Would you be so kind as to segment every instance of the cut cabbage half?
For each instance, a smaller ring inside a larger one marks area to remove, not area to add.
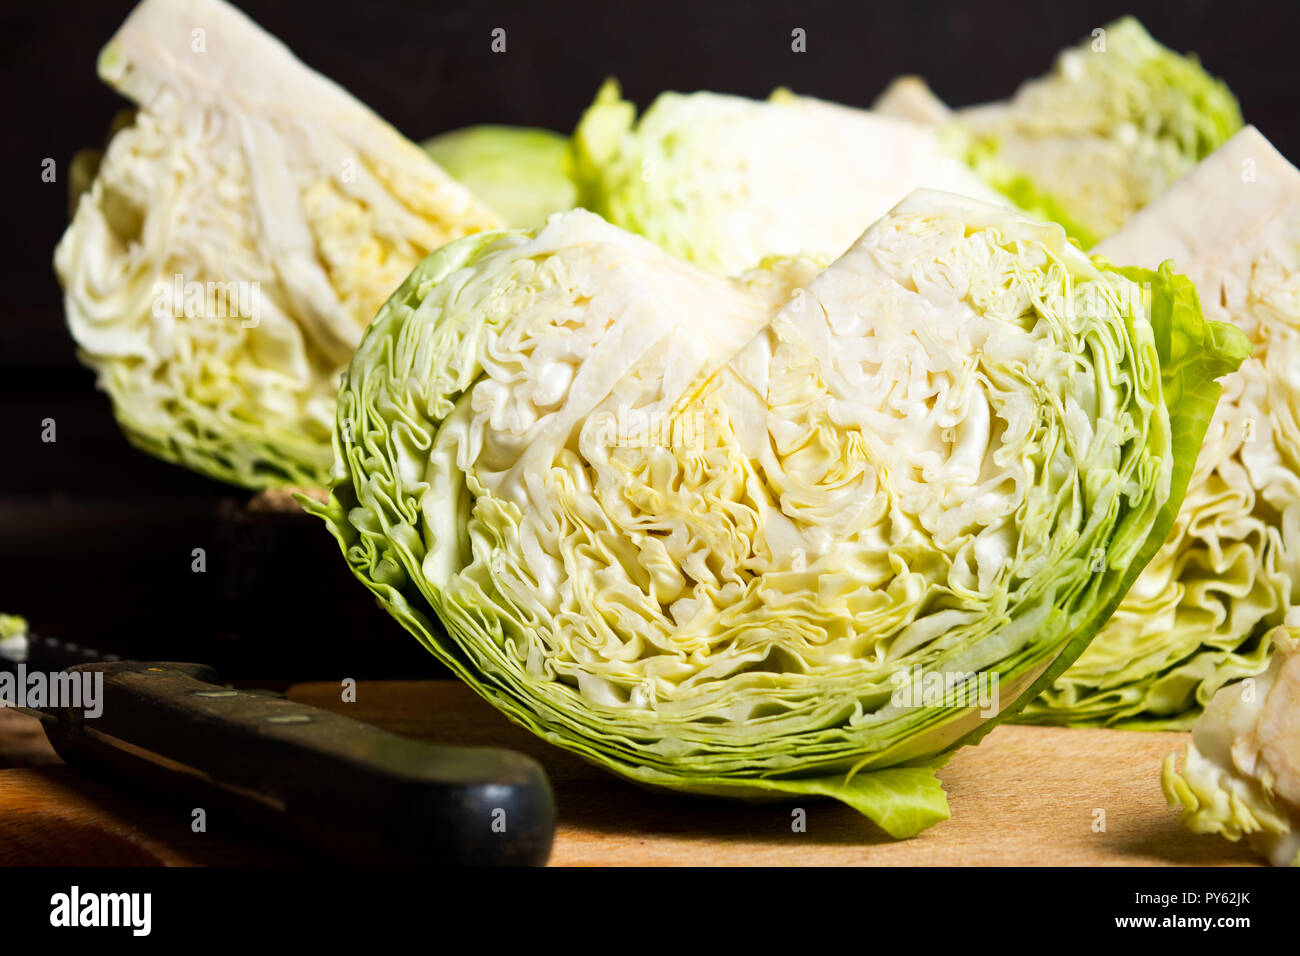
[[[973,741],[1049,683],[1086,645],[1167,533],[1218,393],[1214,378],[1236,367],[1246,350],[1239,332],[1203,320],[1185,280],[1169,271],[1110,270],[1079,252],[1060,227],[949,194],[919,191],[894,208],[828,269],[806,259],[773,260],[738,279],[717,278],[582,210],[553,217],[540,233],[470,236],[432,255],[415,270],[368,329],[341,388],[336,434],[339,479],[327,505],[303,502],[328,522],[356,576],[435,654],[495,706],[545,739],[642,784],[740,798],[835,796],[901,838],[948,816],[935,769],[954,745]]]
[[[621,99],[617,84],[609,80],[586,113],[572,138],[580,204],[618,225],[644,235],[673,254],[718,273],[733,275],[757,265],[765,256],[810,254],[834,257],[844,252],[863,230],[915,188],[941,189],[997,203],[1001,198],[958,160],[942,152],[935,131],[919,124],[779,91],[767,102],[713,93],[662,93],[638,121],[634,104]]]
[[[100,78],[139,106],[132,122],[115,134],[54,256],[69,327],[85,361],[110,396],[117,419],[132,442],[155,455],[246,487],[325,484],[331,460],[329,437],[338,377],[379,306],[427,253],[467,233],[501,226],[501,221],[412,144],[338,86],[311,70],[237,10],[217,0],[144,0],[103,50],[98,63]]]
[[[1086,41],[1061,53],[1051,74],[1024,83],[1009,100],[949,112],[917,77],[904,77],[890,86],[874,108],[894,117],[941,125],[944,143],[1024,211],[1060,222],[1086,248],[1118,230],[1131,215],[1150,202],[1240,129],[1243,122],[1237,102],[1226,86],[1205,72],[1193,55],[1180,56],[1155,41],[1136,19],[1127,17],[1095,31]]]
[[[1208,430],[1183,506],[1170,536],[1109,623],[1071,669],[1025,713],[1034,720],[1158,728],[1187,727],[1222,685],[1264,669],[1270,650],[1269,630],[1280,623],[1300,592],[1300,174],[1255,129],[1249,126],[1096,250],[1111,259],[1151,266],[1171,257],[1195,284],[1206,316],[1235,323],[1253,343],[1253,355],[1223,380],[1224,394]]]

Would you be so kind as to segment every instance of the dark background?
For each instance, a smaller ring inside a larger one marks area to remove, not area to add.
[[[348,580],[332,543],[317,528],[289,520],[249,520],[239,509],[246,495],[129,448],[65,330],[50,257],[66,222],[66,163],[78,148],[100,145],[120,101],[95,76],[95,55],[134,5],[127,1],[6,0],[0,18],[6,108],[4,217],[0,270],[0,610],[23,612],[43,632],[140,656],[206,660],[239,673],[301,677],[429,672],[429,658],[372,610],[361,586]],[[628,2],[581,5],[552,2],[434,3],[241,0],[239,5],[312,67],[335,79],[413,139],[481,121],[571,129],[603,78],[614,74],[643,108],[663,89],[709,89],[763,97],[775,86],[866,107],[894,75],[919,72],[948,104],[963,105],[1007,97],[1023,79],[1046,72],[1057,52],[1124,13],[1136,14],[1158,40],[1178,51],[1196,51],[1211,73],[1227,80],[1247,117],[1287,156],[1300,155],[1295,48],[1300,4],[1196,1],[1174,4],[1091,2],[906,3]],[[200,546],[208,552],[208,573],[191,573],[191,551]],[[59,182],[41,182],[42,160],[58,162]],[[807,33],[807,53],[790,52],[791,29]],[[507,30],[507,52],[490,52],[491,31]],[[55,419],[57,442],[41,442],[41,421]]]

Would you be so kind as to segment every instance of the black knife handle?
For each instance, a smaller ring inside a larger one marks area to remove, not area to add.
[[[247,817],[356,863],[405,865],[540,865],[548,859],[556,825],[552,791],[542,768],[529,757],[504,749],[439,745],[403,737],[347,717],[260,691],[237,690],[224,686],[215,671],[201,664],[125,662],[86,663],[69,669],[68,674],[104,675],[99,717],[86,717],[86,706],[50,708],[45,732],[58,753],[71,765],[85,765],[212,796]]]

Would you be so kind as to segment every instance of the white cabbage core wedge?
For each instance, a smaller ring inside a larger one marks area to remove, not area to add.
[[[484,696],[538,734],[642,783],[742,798],[823,793],[849,802],[896,836],[911,834],[947,815],[933,770],[945,751],[1018,705],[1078,654],[1163,537],[1184,477],[1175,460],[1200,434],[1218,393],[1212,377],[1236,365],[1238,341],[1168,295],[1178,276],[1148,274],[1149,289],[1083,255],[1059,228],[951,194],[921,191],[899,204],[824,272],[808,260],[774,260],[736,280],[716,278],[583,211],[554,216],[536,236],[469,237],[428,258],[393,297],[365,335],[340,393],[337,448],[341,478],[328,505],[310,506],[328,521],[355,572],[402,622]],[[1160,359],[1174,329],[1196,355],[1169,383],[1197,398],[1190,415],[1166,409]]]
[[[69,327],[85,362],[94,368],[129,439],[154,454],[242,486],[325,485],[330,462],[329,432],[339,374],[379,306],[425,254],[466,233],[501,226],[501,221],[412,144],[340,87],[311,70],[236,9],[216,0],[144,0],[99,56],[100,77],[139,106],[132,122],[115,135],[54,256]]]
[[[1186,727],[1223,684],[1261,671],[1271,650],[1267,632],[1282,621],[1300,589],[1300,174],[1252,127],[1247,127],[1095,251],[1109,259],[1151,267],[1170,257],[1196,285],[1206,317],[1234,323],[1252,343],[1253,355],[1223,381],[1224,389],[1173,531],[1108,625],[1058,683],[1026,712],[1032,719],[1156,727]]]

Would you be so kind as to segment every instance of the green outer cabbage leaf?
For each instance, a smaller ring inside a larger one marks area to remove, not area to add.
[[[568,172],[569,142],[567,137],[546,129],[482,125],[447,132],[424,142],[422,147],[440,167],[505,218],[510,228],[530,229],[542,226],[550,214],[571,209],[577,205],[577,189]]]
[[[772,260],[738,280],[716,279],[581,211],[553,218],[541,233],[471,236],[434,253],[415,270],[368,329],[341,388],[335,437],[338,479],[328,503],[302,502],[327,522],[354,573],[419,640],[487,700],[539,736],[643,785],[746,799],[828,795],[854,807],[895,837],[913,835],[949,813],[935,772],[955,745],[973,741],[1026,702],[1083,648],[1168,531],[1185,478],[1175,461],[1198,444],[1217,394],[1213,379],[1238,365],[1246,350],[1239,332],[1201,319],[1195,296],[1171,270],[1118,272],[1081,254],[1058,227],[948,194],[916,192],[827,269],[799,260]],[[998,678],[988,707],[926,690],[955,674]],[[628,408],[665,415],[660,442],[604,429]],[[677,425],[702,419],[696,442],[677,442]]]
[[[337,381],[368,321],[405,276],[429,252],[466,233],[501,227],[501,220],[411,143],[340,87],[300,63],[287,48],[231,6],[217,0],[144,0],[99,55],[100,79],[139,106],[129,124],[115,133],[55,253],[55,268],[64,292],[66,318],[82,361],[94,369],[127,438],[142,450],[221,480],[252,488],[281,485],[324,486],[331,462],[330,433]]]

